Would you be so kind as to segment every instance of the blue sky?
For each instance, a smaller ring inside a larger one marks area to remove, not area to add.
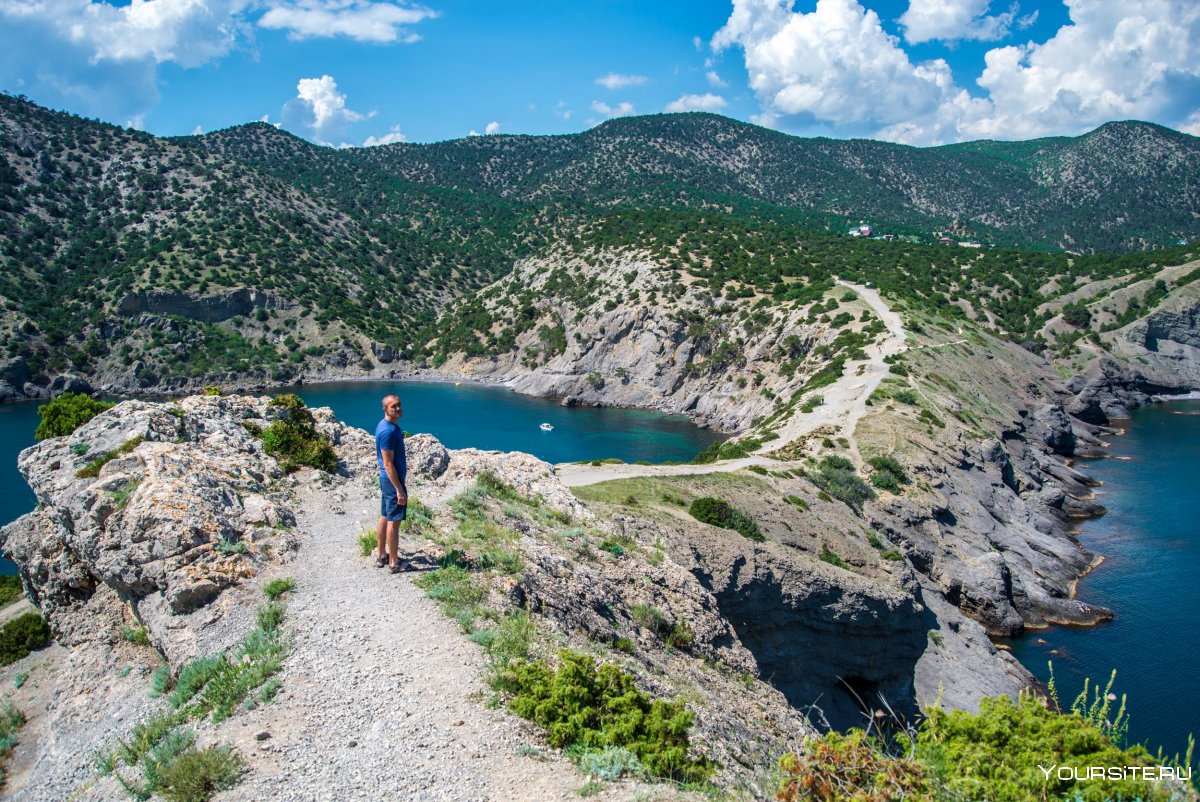
[[[265,118],[311,140],[337,146],[451,139],[471,134],[571,133],[618,115],[706,109],[799,135],[862,136],[921,144],[1081,133],[1111,119],[1145,119],[1200,134],[1200,6],[1193,0],[751,0],[559,0],[429,0],[426,4],[373,0],[0,0],[0,88],[46,105],[164,135],[188,134]]]

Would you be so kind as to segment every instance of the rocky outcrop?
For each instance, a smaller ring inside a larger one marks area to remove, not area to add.
[[[25,388],[30,380],[30,376],[27,365],[24,359],[20,357],[14,357],[0,363],[0,403],[8,403],[27,399]]]
[[[1069,535],[1069,519],[1101,511],[1081,501],[1087,495],[1086,478],[1048,454],[1035,448],[1014,432],[975,451],[961,451],[957,460],[934,461],[927,477],[939,500],[935,506],[899,497],[869,509],[870,522],[891,542],[899,544],[918,572],[928,579],[949,602],[997,636],[1010,636],[1051,623],[1091,624],[1112,618],[1112,611],[1073,599],[1074,582],[1098,560]]]
[[[546,299],[535,314],[544,325],[535,325],[516,337],[515,346],[486,357],[454,356],[445,369],[504,383],[523,394],[560,399],[565,406],[596,405],[646,408],[687,414],[699,425],[736,433],[748,431],[753,421],[776,412],[776,399],[790,399],[827,360],[819,352],[842,332],[828,318],[809,317],[807,309],[779,307],[768,313],[754,310],[755,297],[727,300],[714,296],[706,283],[665,268],[636,254],[604,254],[597,265],[577,258],[533,259],[518,263],[500,285],[500,299],[531,292]],[[579,299],[561,289],[562,282],[579,278],[590,290]],[[562,341],[556,345],[544,338],[552,327],[560,325]],[[491,315],[506,316],[502,301],[492,299]]]
[[[290,559],[295,544],[294,521],[287,498],[290,483],[250,429],[268,426],[279,413],[266,398],[228,397],[190,397],[173,404],[127,401],[99,415],[67,437],[49,439],[22,452],[18,465],[39,500],[39,508],[0,530],[0,546],[17,563],[30,597],[42,610],[64,645],[112,640],[127,605],[147,629],[151,638],[173,661],[194,655],[195,638],[178,638],[181,622],[273,563]],[[328,410],[317,410],[314,416],[341,456],[340,471],[348,477],[374,477],[373,445],[369,434],[340,424]],[[448,461],[446,450],[432,437],[419,435],[410,440],[410,460],[415,475],[441,475]]]
[[[118,302],[115,312],[120,316],[131,317],[146,313],[157,315],[174,315],[206,323],[214,323],[253,313],[257,309],[271,309],[288,310],[296,308],[295,304],[271,293],[249,288],[241,288],[224,293],[205,296],[194,296],[186,293],[162,291],[141,291],[128,294]]]
[[[62,374],[57,376],[47,384],[44,376],[38,379],[42,384],[35,382],[31,376],[26,361],[21,357],[15,357],[0,363],[0,404],[34,400],[41,400],[67,393],[78,393],[90,394],[95,391],[85,377],[75,374]]]
[[[1200,289],[1194,282],[1174,292],[1149,314],[1105,337],[1104,342],[1109,351],[1093,361],[1069,382],[1067,388],[1075,397],[1067,409],[1073,416],[1092,424],[1105,424],[1114,419],[1127,417],[1130,411],[1152,400],[1155,395],[1186,393],[1200,389]]]

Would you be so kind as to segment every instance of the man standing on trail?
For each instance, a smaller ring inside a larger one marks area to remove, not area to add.
[[[377,525],[377,551],[376,564],[380,567],[388,565],[392,574],[404,571],[404,564],[398,557],[398,538],[399,522],[405,519],[407,502],[406,479],[406,456],[402,429],[397,425],[402,413],[401,402],[395,394],[388,394],[382,398],[383,418],[378,424],[375,431],[375,440],[381,492],[381,504],[380,515]]]

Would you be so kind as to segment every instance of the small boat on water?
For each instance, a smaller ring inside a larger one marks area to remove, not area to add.
[[[539,428],[543,431],[547,432],[552,431],[554,427],[548,422],[541,423]]]

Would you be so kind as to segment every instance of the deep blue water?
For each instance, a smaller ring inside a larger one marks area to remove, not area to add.
[[[1189,732],[1200,735],[1200,625],[1200,403],[1188,401],[1142,408],[1129,420],[1118,422],[1127,432],[1111,439],[1111,459],[1080,461],[1079,468],[1105,483],[1096,490],[1109,514],[1084,524],[1079,538],[1086,547],[1105,556],[1105,562],[1079,582],[1078,597],[1115,609],[1116,620],[1090,629],[1059,627],[1029,634],[1013,643],[1013,653],[1042,680],[1048,679],[1047,661],[1052,659],[1061,702],[1070,703],[1081,688],[1084,676],[1106,682],[1114,667],[1117,671],[1114,693],[1128,695],[1130,743],[1147,743],[1153,753],[1161,746],[1166,754],[1184,753]]]
[[[448,448],[472,447],[510,451],[521,450],[551,462],[614,457],[630,462],[688,460],[723,435],[694,426],[686,416],[612,408],[565,408],[552,401],[522,396],[502,388],[463,384],[408,382],[341,382],[284,389],[300,394],[310,406],[329,406],[342,421],[372,432],[381,416],[380,398],[390,391],[401,396],[404,412],[401,424],[406,431],[434,433]],[[36,499],[16,468],[17,453],[33,444],[38,419],[35,403],[0,405],[0,526],[33,509]],[[15,573],[15,565],[0,557],[0,574]],[[552,433],[539,430],[542,421],[554,425]]]
[[[8,523],[33,509],[36,503],[36,498],[17,469],[17,457],[20,451],[34,444],[34,435],[39,419],[36,404],[30,403],[0,405],[0,526]],[[0,557],[0,574],[16,574],[15,565],[6,559]]]

